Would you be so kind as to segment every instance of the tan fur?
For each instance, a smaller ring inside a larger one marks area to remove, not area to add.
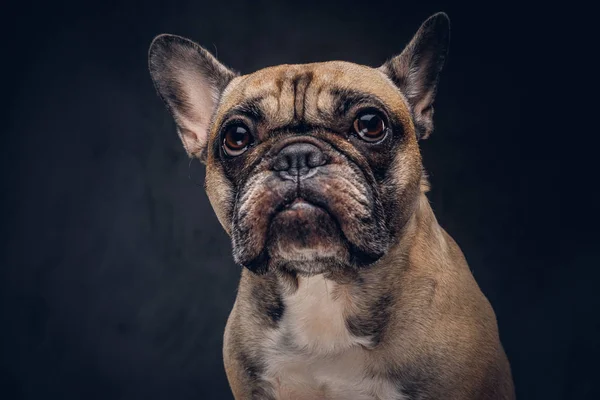
[[[403,95],[382,72],[376,69],[340,61],[295,65],[281,65],[260,70],[249,75],[238,77],[232,80],[223,93],[213,121],[209,142],[213,142],[218,134],[218,127],[223,121],[224,116],[245,99],[263,96],[261,104],[268,117],[264,126],[259,127],[259,135],[263,132],[288,124],[293,119],[292,92],[288,84],[291,77],[306,73],[312,74],[313,80],[305,101],[308,106],[306,111],[307,119],[313,123],[319,123],[317,109],[330,111],[332,103],[328,89],[332,87],[354,89],[373,94],[382,100],[402,122],[406,128],[410,148],[409,157],[420,161],[420,156],[408,105]],[[234,195],[230,183],[223,179],[221,165],[210,151],[207,160],[207,182],[208,196],[222,225],[229,232],[231,222],[225,217],[227,210],[223,209],[224,199],[232,199]],[[339,145],[348,152],[356,153],[353,147],[341,140]],[[219,185],[208,184],[214,181],[219,181]],[[397,163],[399,169],[404,168],[402,163]],[[406,179],[401,172],[398,179]],[[246,164],[250,164],[256,160],[249,159]],[[278,84],[286,81],[286,85]]]
[[[311,121],[318,122],[318,115],[317,110],[328,110],[331,105],[330,93],[326,89],[332,86],[360,90],[366,93],[376,94],[384,103],[390,107],[393,113],[401,117],[407,127],[411,125],[410,113],[406,102],[401,94],[383,73],[375,69],[346,62],[338,61],[297,65],[280,65],[257,71],[250,75],[235,78],[229,85],[223,94],[214,125],[218,126],[225,113],[247,98],[263,96],[262,109],[266,111],[270,130],[288,124],[293,118],[293,94],[290,85],[290,77],[296,76],[309,72],[313,77],[305,102],[307,106],[305,113]],[[286,82],[279,88],[278,82]],[[217,132],[213,130],[212,135],[216,136]]]
[[[439,226],[423,193],[416,211],[407,227],[401,244],[365,273],[365,280],[372,279],[375,290],[389,289],[400,297],[388,329],[391,333],[383,345],[372,347],[367,338],[356,338],[349,333],[344,323],[344,317],[361,308],[361,298],[355,294],[357,288],[340,286],[320,275],[299,280],[297,292],[284,298],[286,313],[278,330],[266,329],[244,311],[244,304],[252,301],[248,293],[257,278],[244,270],[237,300],[226,329],[224,354],[226,368],[236,399],[252,399],[247,382],[234,354],[241,347],[236,341],[243,340],[251,352],[266,354],[264,380],[271,383],[275,399],[404,399],[402,384],[394,386],[385,380],[370,380],[364,376],[363,370],[384,371],[388,364],[411,366],[424,353],[446,351],[450,354],[446,379],[454,381],[452,392],[439,393],[440,398],[456,399],[477,398],[482,391],[483,372],[493,365],[498,365],[497,379],[506,381],[507,392],[496,398],[510,399],[510,373],[506,359],[499,343],[495,317],[489,304],[477,286],[460,251],[452,239]],[[325,91],[319,88],[334,82],[336,86],[356,88],[376,95],[404,119],[407,129],[413,129],[406,101],[384,75],[376,70],[341,62],[273,67],[234,80],[223,95],[215,122],[217,126],[222,114],[246,98],[263,95],[262,108],[269,110],[269,129],[290,122],[289,105],[275,83],[282,80],[286,74],[312,72],[315,77],[305,113],[316,116],[316,107],[326,109],[330,104]],[[410,180],[415,172],[409,169],[421,164],[416,140],[411,140],[409,151],[399,153],[394,164],[398,181]],[[293,345],[302,349],[301,356],[281,349],[281,332],[291,333]],[[218,162],[209,156],[207,174],[211,179],[206,186],[212,186]],[[218,181],[221,193],[208,195],[222,197],[224,182]]]
[[[253,251],[265,242],[271,221],[265,218],[282,201],[276,185],[284,185],[268,166],[269,152],[298,141],[321,145],[329,163],[318,167],[327,172],[310,178],[328,200],[330,211],[344,232],[301,248],[297,242],[276,242],[269,255],[284,261],[310,263],[324,253],[342,261],[350,251],[341,236],[353,244],[376,243],[374,235],[384,232],[395,240],[372,266],[327,271],[297,270],[297,275],[283,269],[272,269],[261,275],[243,269],[237,296],[226,326],[223,352],[225,368],[235,399],[286,400],[390,400],[421,399],[510,400],[515,398],[509,364],[499,339],[496,320],[492,307],[479,289],[457,244],[439,225],[425,195],[430,186],[423,172],[416,129],[426,136],[432,131],[431,104],[436,88],[423,89],[428,82],[420,82],[404,95],[385,71],[396,70],[415,80],[410,57],[400,59],[379,70],[342,61],[270,67],[242,77],[227,73],[208,132],[197,130],[196,135],[206,157],[206,190],[217,217],[236,245],[233,215],[243,215],[248,234],[239,240]],[[335,129],[334,90],[359,91],[379,100],[400,123],[403,139],[396,142],[391,158],[385,158],[384,150],[362,152]],[[240,158],[238,173],[246,178],[237,187],[217,151],[221,125],[236,108],[251,98],[265,116],[252,128],[257,147]],[[388,232],[378,224],[366,225],[376,207],[388,207],[385,222],[394,228]],[[272,134],[296,122],[320,128],[313,132]],[[445,24],[443,18],[428,20],[408,47],[409,54],[432,24]],[[376,181],[371,165],[383,165],[388,173],[381,182]],[[188,75],[183,75],[181,85],[191,86]],[[217,62],[202,52],[208,63]],[[365,225],[374,233],[365,236]],[[197,145],[185,143],[187,149]]]
[[[351,287],[339,287],[319,276],[300,281],[298,293],[285,299],[290,311],[284,319],[283,328],[292,332],[296,344],[310,350],[300,357],[293,354],[278,353],[278,335],[282,330],[265,331],[261,324],[235,322],[241,308],[239,304],[251,300],[245,295],[253,281],[245,270],[240,285],[240,292],[228,324],[225,337],[225,364],[235,393],[243,371],[239,371],[233,353],[238,349],[231,346],[230,334],[253,336],[247,339],[249,346],[267,354],[267,373],[264,378],[273,384],[279,392],[291,391],[295,395],[278,395],[276,399],[404,399],[402,392],[392,390],[386,381],[368,381],[355,373],[364,369],[383,370],[390,364],[409,366],[421,357],[422,353],[434,350],[449,353],[447,379],[455,381],[453,392],[444,392],[433,398],[464,399],[494,398],[511,399],[512,387],[508,363],[499,343],[495,317],[490,305],[477,286],[457,245],[438,225],[424,195],[406,235],[411,238],[380,262],[364,279],[383,284],[401,296],[398,302],[402,304],[391,321],[389,331],[394,332],[383,346],[372,348],[367,341],[351,337],[341,322],[341,317],[360,305],[361,299],[353,296]],[[503,383],[503,392],[496,397],[481,394],[483,374],[495,364],[498,370],[496,378]],[[235,399],[251,398],[240,386]],[[407,250],[409,255],[409,260],[403,260],[401,256]]]

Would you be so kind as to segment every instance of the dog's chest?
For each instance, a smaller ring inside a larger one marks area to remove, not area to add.
[[[300,280],[298,291],[294,295],[284,298],[285,310],[278,329],[270,332],[264,348],[266,367],[264,379],[272,384],[276,399],[321,400],[398,400],[405,399],[399,391],[398,386],[386,379],[372,376],[368,370],[370,360],[367,348],[371,343],[369,337],[355,337],[347,330],[345,318],[354,306],[349,295],[330,281],[326,281],[321,275]]]

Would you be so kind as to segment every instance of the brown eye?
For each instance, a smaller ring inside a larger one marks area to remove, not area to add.
[[[354,122],[354,130],[362,139],[368,142],[374,142],[379,141],[386,135],[386,129],[384,121],[378,114],[371,112],[367,112],[358,116]]]
[[[248,148],[252,142],[252,137],[246,127],[242,125],[233,125],[225,129],[223,144],[223,148],[226,154],[232,157],[238,156],[244,153]]]

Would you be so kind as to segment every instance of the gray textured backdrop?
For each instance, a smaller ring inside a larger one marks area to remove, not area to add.
[[[146,52],[153,35],[166,32],[189,36],[217,54],[222,62],[244,73],[273,64],[340,59],[376,66],[402,49],[423,20],[435,11],[447,11],[453,23],[449,62],[442,75],[435,117],[436,131],[421,147],[433,187],[430,199],[441,223],[462,247],[477,280],[497,311],[502,339],[511,362],[520,399],[584,399],[600,395],[596,384],[599,328],[595,315],[600,304],[595,292],[598,263],[589,226],[564,216],[560,198],[568,191],[557,187],[556,156],[565,144],[551,107],[547,81],[556,77],[548,68],[551,49],[562,47],[561,34],[570,27],[521,5],[453,5],[436,2],[347,2],[342,6],[329,1],[295,3],[227,1],[217,2],[185,1],[30,3],[7,7],[3,51],[2,135],[0,141],[1,190],[0,319],[0,397],[7,399],[230,399],[221,359],[222,331],[235,295],[240,269],[231,261],[229,240],[220,227],[201,187],[188,180],[188,162],[168,114],[155,94],[146,67]],[[193,180],[202,184],[203,167],[192,165]],[[569,153],[560,160],[569,165]]]

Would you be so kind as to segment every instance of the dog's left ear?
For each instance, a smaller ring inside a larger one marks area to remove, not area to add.
[[[439,74],[444,64],[448,52],[450,33],[450,22],[448,16],[441,11],[427,19],[401,54],[393,58],[380,67],[381,71],[388,75],[406,97],[413,112],[416,131],[418,140],[427,138],[433,130],[433,103],[436,92]]]
[[[164,34],[156,37],[151,44],[149,51],[149,67],[152,79],[157,90],[176,122],[179,135],[187,152],[190,157],[198,157],[201,161],[205,161],[208,138],[208,131],[212,116],[218,104],[221,94],[228,84],[237,74],[223,65],[206,50],[194,42],[185,38],[174,35]]]

